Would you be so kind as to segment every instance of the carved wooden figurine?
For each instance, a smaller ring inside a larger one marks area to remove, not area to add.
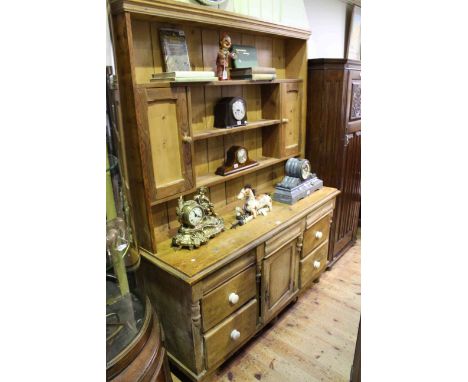
[[[220,40],[219,45],[220,49],[218,52],[216,63],[217,69],[217,75],[219,80],[228,80],[227,70],[229,66],[229,58],[234,59],[237,57],[236,53],[230,52],[231,44],[232,46],[231,39],[226,33],[223,33]]]

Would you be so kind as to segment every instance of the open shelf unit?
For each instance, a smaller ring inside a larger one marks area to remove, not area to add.
[[[179,225],[176,214],[177,199],[181,196],[189,200],[198,187],[205,186],[209,188],[209,196],[217,210],[234,203],[239,190],[247,183],[260,190],[272,188],[284,176],[284,163],[288,158],[304,155],[307,60],[306,43],[309,32],[219,10],[166,0],[113,0],[111,6],[116,55],[118,56],[117,69],[123,140],[131,203],[139,246],[151,253],[157,253],[157,246]],[[215,70],[220,33],[227,32],[233,43],[256,46],[258,66],[276,67],[277,79],[272,81],[230,80],[226,81],[177,83],[166,81],[150,82],[153,73],[164,72],[164,61],[159,42],[159,28],[168,26],[180,28],[185,32],[191,67],[194,71]],[[242,96],[247,104],[247,125],[229,129],[214,128],[214,106],[221,97]],[[259,165],[225,177],[215,175],[215,170],[223,164],[227,150],[234,145],[243,146]]]

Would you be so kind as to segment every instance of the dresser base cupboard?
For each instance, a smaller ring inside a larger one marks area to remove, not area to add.
[[[272,211],[266,216],[262,216],[236,229],[229,229],[196,250],[176,250],[170,246],[170,240],[160,243],[157,255],[144,251],[141,269],[147,293],[158,311],[165,331],[168,354],[171,364],[193,381],[204,380],[235,352],[287,306],[298,297],[300,292],[317,280],[326,268],[330,225],[332,220],[336,197],[339,193],[336,189],[325,187],[291,206],[274,202]],[[235,220],[230,210],[223,215],[227,228]]]

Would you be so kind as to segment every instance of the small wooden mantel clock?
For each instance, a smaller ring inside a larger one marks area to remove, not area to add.
[[[245,126],[247,123],[247,108],[246,101],[241,97],[224,97],[219,100],[215,106],[214,113],[215,120],[214,121],[214,127],[219,128],[233,128],[239,126]]]
[[[216,175],[226,176],[258,165],[259,163],[253,160],[249,159],[248,151],[245,147],[239,146],[233,146],[228,149],[226,156],[225,164],[216,170]]]

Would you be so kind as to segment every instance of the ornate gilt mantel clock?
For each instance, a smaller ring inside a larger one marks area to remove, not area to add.
[[[181,224],[176,235],[172,238],[172,245],[179,248],[186,247],[190,249],[197,248],[201,245],[207,243],[209,239],[215,236],[224,230],[224,222],[222,218],[218,217],[214,210],[214,206],[206,195],[207,187],[201,187],[194,196],[194,200],[183,201],[182,195],[179,199],[176,213]]]

